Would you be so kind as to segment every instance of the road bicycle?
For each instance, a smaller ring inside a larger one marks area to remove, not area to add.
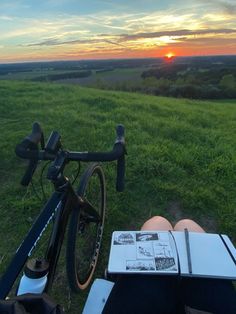
[[[84,289],[89,285],[95,269],[100,249],[103,231],[106,202],[105,180],[103,170],[98,162],[112,161],[117,160],[117,170],[116,187],[117,191],[123,191],[124,187],[125,161],[125,155],[124,126],[118,125],[116,129],[116,140],[111,152],[74,152],[63,149],[60,134],[53,130],[45,146],[43,132],[39,123],[35,122],[30,135],[17,145],[15,151],[18,156],[29,161],[28,167],[21,181],[22,185],[27,186],[30,182],[40,160],[52,161],[47,171],[47,179],[53,183],[54,191],[16,252],[5,272],[0,279],[0,299],[5,299],[9,294],[16,280],[24,267],[24,273],[34,279],[44,277],[44,284],[40,292],[48,292],[52,284],[67,225],[68,227],[66,257],[66,265],[69,284],[74,291]],[[71,161],[85,162],[94,161],[88,167],[81,177],[78,189],[75,191],[70,180],[65,176],[64,171]],[[52,223],[51,231],[43,257],[37,258],[32,258],[32,253],[37,246],[46,230]],[[41,143],[41,150],[38,149]]]

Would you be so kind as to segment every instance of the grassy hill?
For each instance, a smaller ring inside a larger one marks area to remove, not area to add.
[[[62,135],[64,147],[70,150],[109,150],[113,144],[116,124],[123,123],[126,128],[127,155],[126,191],[120,194],[115,192],[115,164],[105,166],[108,198],[104,239],[97,277],[102,275],[108,259],[110,235],[113,230],[139,229],[144,221],[152,216],[161,214],[173,221],[185,217],[191,217],[198,221],[206,230],[224,232],[230,235],[235,242],[236,217],[236,101],[206,102],[156,97],[120,92],[109,92],[73,86],[42,83],[0,81],[0,129],[1,139],[0,143],[1,165],[0,218],[1,222],[0,235],[0,272],[2,272],[26,232],[37,215],[42,204],[29,187],[26,191],[19,183],[26,164],[14,155],[14,146],[31,131],[32,122],[38,120],[41,124],[47,137],[52,130],[58,130]],[[62,258],[60,262],[53,294],[56,299],[64,305],[67,313],[77,313],[82,306],[87,292],[72,296],[68,290]],[[52,190],[47,183],[47,194]],[[39,193],[39,187],[36,182],[36,188]]]

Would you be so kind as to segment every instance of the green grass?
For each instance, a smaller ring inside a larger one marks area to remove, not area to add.
[[[0,108],[1,112],[0,135],[1,168],[0,217],[1,221],[0,236],[0,272],[4,271],[5,267],[38,213],[41,205],[30,188],[26,190],[19,186],[19,182],[26,164],[14,155],[14,147],[31,129],[32,122],[38,120],[41,124],[47,137],[52,129],[61,132],[64,147],[73,150],[107,150],[111,148],[114,140],[116,124],[123,123],[126,128],[126,138],[128,154],[127,159],[126,188],[124,193],[119,194],[115,192],[115,163],[104,167],[107,183],[107,194],[108,198],[104,239],[97,275],[101,277],[108,260],[110,236],[113,230],[139,229],[144,221],[154,215],[164,215],[173,221],[180,212],[182,217],[191,217],[201,223],[207,231],[212,230],[229,234],[235,243],[236,214],[236,101],[205,102],[170,98],[146,96],[138,94],[102,91],[74,86],[52,84],[0,81]],[[64,263],[62,257],[58,270],[56,283],[52,293],[55,299],[65,307],[67,313],[80,313],[87,292],[83,292],[78,295],[70,294],[66,280]]]

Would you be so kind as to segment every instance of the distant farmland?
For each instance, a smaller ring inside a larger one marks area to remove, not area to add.
[[[93,70],[92,75],[83,78],[67,79],[57,80],[57,82],[62,83],[68,83],[77,84],[90,87],[98,84],[102,81],[108,84],[109,85],[113,85],[111,84],[116,83],[130,81],[135,81],[138,83],[142,81],[141,75],[143,71],[148,68],[141,67],[139,68],[120,69],[116,69],[105,71],[99,71],[101,72],[94,71]]]

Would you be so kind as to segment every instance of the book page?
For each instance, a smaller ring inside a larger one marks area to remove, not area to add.
[[[232,258],[226,248],[223,242],[218,234],[203,233],[189,232],[189,238],[190,250],[192,269],[192,276],[198,277],[219,278],[232,279],[236,279],[236,266]],[[186,251],[186,244],[184,234],[185,233],[176,231],[172,233],[175,239],[180,263],[180,272],[182,276],[190,276],[188,266],[188,261]],[[227,236],[227,240],[231,245],[231,250],[233,250],[233,246],[231,242]],[[231,253],[235,254],[235,250]]]
[[[113,273],[155,273],[161,273],[174,274],[178,273],[178,269],[177,256],[174,242],[169,232],[145,231],[117,231],[113,233],[108,268],[108,272]]]

